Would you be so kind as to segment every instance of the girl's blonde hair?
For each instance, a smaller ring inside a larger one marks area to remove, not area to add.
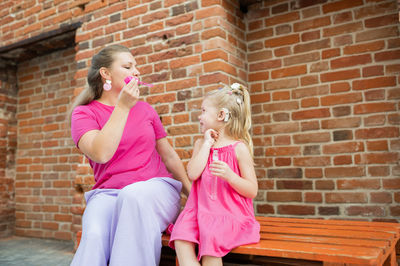
[[[251,123],[251,116],[250,97],[247,88],[241,84],[237,83],[233,83],[230,87],[228,86],[215,90],[208,92],[205,97],[213,102],[218,110],[222,110],[222,108],[226,108],[229,113],[229,118],[225,125],[226,133],[231,137],[235,139],[242,140],[247,145],[252,156],[253,156],[253,144],[252,139],[250,135]]]
[[[71,115],[75,107],[82,105],[86,105],[92,101],[100,98],[103,92],[103,81],[100,72],[100,67],[110,68],[115,59],[114,55],[117,53],[127,52],[130,53],[130,51],[127,47],[120,45],[111,45],[104,48],[94,55],[91,62],[91,66],[88,72],[87,81],[89,86],[84,89],[75,99],[71,105],[68,114],[69,121],[71,121]]]

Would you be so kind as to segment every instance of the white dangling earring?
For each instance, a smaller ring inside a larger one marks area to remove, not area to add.
[[[103,84],[103,88],[106,92],[107,91],[111,90],[111,80],[106,80],[107,81]]]

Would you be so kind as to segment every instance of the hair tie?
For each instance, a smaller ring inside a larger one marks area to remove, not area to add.
[[[242,86],[238,83],[233,83],[230,87],[233,89],[240,89],[241,87]]]

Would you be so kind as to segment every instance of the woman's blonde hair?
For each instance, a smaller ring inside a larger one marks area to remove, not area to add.
[[[127,47],[120,45],[111,45],[104,48],[94,55],[91,62],[91,66],[89,69],[87,79],[88,85],[75,99],[71,105],[68,114],[69,121],[71,121],[71,115],[75,107],[82,105],[86,105],[92,101],[100,98],[103,92],[103,81],[100,72],[100,67],[110,68],[115,59],[114,55],[117,53],[127,52],[130,53],[130,51]]]
[[[227,109],[229,117],[228,121],[226,121],[226,125],[225,129],[227,134],[235,139],[242,140],[247,145],[252,156],[253,156],[253,144],[252,139],[250,135],[251,123],[251,116],[250,97],[247,88],[241,84],[235,83],[230,86],[226,86],[222,88],[208,92],[205,97],[213,102],[218,110],[223,110],[223,107]]]

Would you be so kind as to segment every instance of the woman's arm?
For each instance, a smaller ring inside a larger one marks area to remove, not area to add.
[[[78,146],[81,151],[92,160],[98,163],[106,163],[112,158],[116,151],[121,140],[130,109],[135,105],[138,100],[140,92],[137,85],[137,81],[134,79],[123,87],[120,93],[115,107],[109,119],[101,130],[92,130],[85,133],[80,139],[78,143]]]
[[[85,133],[80,139],[78,145],[79,149],[87,156],[92,160],[98,163],[105,163],[110,160],[116,151],[121,140],[122,136],[129,112],[129,109],[124,109],[116,106],[109,119],[101,130],[92,130]]]
[[[258,185],[252,158],[250,153],[246,145],[240,142],[236,147],[235,151],[238,161],[241,176],[237,175],[225,162],[221,161],[213,161],[210,166],[210,170],[211,174],[215,175],[220,177],[229,183],[237,192],[243,196],[248,198],[252,198],[256,197],[258,190]]]
[[[188,196],[190,191],[191,185],[187,176],[185,169],[181,160],[176,152],[172,147],[165,136],[164,138],[158,139],[156,144],[156,148],[168,170],[173,174],[174,178],[182,182],[183,187],[182,188],[184,195]]]

